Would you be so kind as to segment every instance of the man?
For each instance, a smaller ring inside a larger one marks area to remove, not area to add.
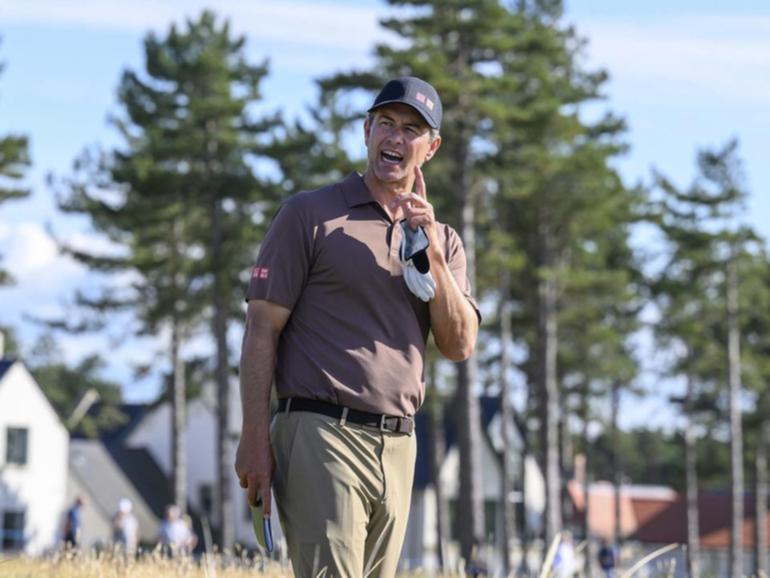
[[[129,556],[135,555],[138,542],[138,521],[132,511],[133,507],[131,501],[126,498],[122,498],[119,502],[117,511],[112,520],[113,542],[117,550]]]
[[[190,554],[197,543],[197,539],[195,535],[192,531],[186,519],[182,515],[181,509],[176,504],[171,504],[166,507],[164,521],[159,525],[158,536],[158,540],[161,546],[161,550],[165,555],[173,557],[181,554],[182,555]]]
[[[82,528],[82,523],[83,509],[85,505],[85,496],[79,493],[75,499],[72,506],[66,512],[63,531],[63,537],[65,548],[72,549],[77,549],[80,545],[80,540]]]
[[[606,578],[614,578],[615,574],[616,560],[615,550],[614,548],[607,539],[602,539],[601,546],[598,555],[599,564]]]
[[[453,361],[468,358],[475,344],[480,317],[470,292],[463,246],[455,230],[436,221],[420,167],[439,151],[442,106],[434,87],[416,77],[403,77],[389,81],[378,94],[363,125],[368,161],[364,175],[353,173],[340,183],[293,196],[280,207],[262,244],[247,292],[248,309],[241,361],[243,427],[235,469],[252,505],[261,499],[265,516],[271,515],[271,481],[296,577],[350,577],[395,575],[408,516],[416,450],[412,417],[424,399],[423,371],[426,340],[430,331],[441,353]],[[280,409],[268,427],[270,387],[274,374]],[[409,259],[410,249],[419,249],[415,258]]]
[[[562,532],[560,544],[557,549],[553,563],[553,576],[556,578],[573,578],[575,571],[575,554],[573,545],[572,534],[568,531]]]

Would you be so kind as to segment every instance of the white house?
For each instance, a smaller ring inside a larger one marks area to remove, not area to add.
[[[32,555],[41,553],[55,546],[59,538],[61,514],[66,505],[68,447],[69,435],[55,411],[33,377],[20,361],[0,359],[0,514],[2,525],[0,529],[0,551],[22,551]]]
[[[219,524],[212,506],[217,482],[217,430],[215,394],[212,388],[206,388],[202,395],[188,403],[186,436],[187,450],[187,475],[188,501],[200,518],[208,517],[214,526]],[[125,440],[126,447],[133,449],[146,449],[167,477],[171,478],[171,403],[164,402],[148,410],[140,421],[133,428]],[[257,547],[245,492],[240,487],[234,469],[229,479],[234,511],[236,542],[251,548]],[[236,448],[241,426],[241,405],[237,385],[233,383],[230,400],[231,418],[230,422],[231,456],[227,459],[234,465]],[[282,533],[276,516],[272,525],[275,542],[280,543]]]
[[[402,569],[422,568],[433,569],[438,566],[439,548],[443,550],[446,564],[452,567],[458,563],[459,547],[452,535],[444,537],[444,544],[438,544],[436,483],[429,475],[430,446],[429,421],[424,413],[417,414],[418,455],[409,521],[400,563]],[[485,507],[485,542],[487,549],[483,554],[493,569],[502,566],[502,510],[498,507],[501,491],[501,457],[504,450],[501,433],[502,424],[498,397],[480,397],[481,422],[483,429],[480,462],[481,467],[482,497]],[[517,509],[518,531],[526,531],[531,535],[539,533],[542,527],[545,504],[545,487],[543,475],[534,457],[527,452],[522,428],[515,423],[508,424],[509,454],[512,464],[511,477],[515,494],[509,497]],[[444,437],[445,455],[439,466],[439,483],[448,506],[450,518],[454,516],[459,492],[459,450],[456,443],[456,434],[449,409],[446,413]],[[450,534],[454,534],[452,519],[445,525]]]

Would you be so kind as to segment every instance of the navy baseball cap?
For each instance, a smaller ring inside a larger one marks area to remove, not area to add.
[[[431,128],[440,129],[443,111],[441,102],[437,92],[428,82],[416,77],[398,77],[387,82],[377,96],[368,112],[371,112],[383,105],[394,103],[405,103],[418,111]]]

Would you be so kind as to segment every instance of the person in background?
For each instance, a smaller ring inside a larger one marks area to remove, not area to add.
[[[65,548],[72,549],[76,549],[80,547],[80,540],[82,529],[82,516],[86,501],[84,495],[78,494],[75,499],[72,506],[66,512],[63,531],[63,537]]]
[[[607,539],[603,539],[601,543],[601,547],[598,553],[598,559],[600,567],[604,574],[605,578],[615,578],[616,559],[616,555],[614,547],[609,542]]]
[[[179,554],[189,554],[193,549],[197,543],[197,539],[195,535],[182,517],[180,508],[176,505],[167,505],[165,518],[160,527],[158,537],[163,553],[170,556],[175,556]]]
[[[134,556],[138,542],[138,522],[132,511],[132,502],[128,499],[124,498],[119,501],[118,510],[114,516],[112,521],[113,541],[116,547],[121,551],[130,556]]]
[[[553,574],[554,578],[574,578],[575,570],[575,556],[571,532],[566,531],[562,533],[560,545],[559,543],[553,563]]]

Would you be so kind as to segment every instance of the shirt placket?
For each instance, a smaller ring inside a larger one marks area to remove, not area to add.
[[[391,229],[389,251],[389,256],[390,270],[392,275],[399,275],[402,273],[399,255],[398,255],[401,242],[402,232],[402,228],[397,220],[389,225]]]

